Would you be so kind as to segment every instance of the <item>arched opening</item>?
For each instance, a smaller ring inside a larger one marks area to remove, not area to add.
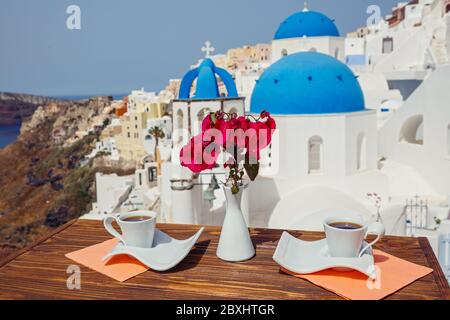
[[[203,109],[199,111],[197,115],[197,121],[201,123],[205,117],[206,115],[206,111],[207,110]]]
[[[285,57],[289,54],[288,53],[287,49],[283,49],[281,52],[282,57]]]
[[[357,170],[359,171],[366,170],[367,168],[367,139],[365,134],[364,133],[360,133],[357,138]]]
[[[450,158],[450,123],[447,127],[447,154]]]
[[[424,129],[423,120],[423,115],[416,115],[409,118],[403,125],[401,129],[400,134],[399,141],[412,144],[423,145],[424,138],[423,135],[423,127]]]
[[[180,109],[179,109],[176,114],[176,130],[174,130],[174,137],[178,137],[176,139],[176,143],[180,143],[182,141],[183,137],[184,118],[183,111]]]
[[[229,113],[232,114],[237,114],[238,113],[237,109],[233,107],[233,108],[230,109]]]
[[[450,12],[450,3],[447,3],[445,8],[445,12],[446,14]]]
[[[202,123],[205,118],[210,112],[210,110],[206,108],[200,110],[197,115],[197,125],[199,132],[201,132],[202,124]]]
[[[177,129],[183,129],[183,113],[181,109],[179,109],[177,113],[177,118],[176,116],[177,122],[176,120],[177,125]]]
[[[309,51],[310,52],[317,52],[317,49],[313,47],[314,48],[310,48]]]
[[[308,173],[311,174],[318,173],[322,172],[323,164],[323,140],[321,137],[317,136],[313,136],[313,137],[309,139],[308,146]]]

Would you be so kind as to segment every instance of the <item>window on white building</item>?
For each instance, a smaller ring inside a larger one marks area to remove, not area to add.
[[[399,141],[401,142],[420,145],[423,145],[424,139],[423,133],[424,133],[423,115],[416,115],[409,118],[403,125],[401,129],[400,134]]]
[[[367,139],[365,134],[364,133],[360,133],[357,138],[357,170],[359,171],[366,170],[367,168]]]
[[[281,52],[282,57],[284,57],[288,55],[288,53],[287,49],[283,49]]]
[[[322,172],[323,163],[323,140],[322,138],[318,136],[314,136],[309,140],[308,145],[308,170],[309,174],[319,173]]]
[[[317,49],[313,47],[314,48],[310,48],[309,51],[312,52],[317,52]]]
[[[383,39],[382,53],[385,54],[391,54],[389,53],[393,52],[394,46],[393,38],[391,37],[387,37]]]

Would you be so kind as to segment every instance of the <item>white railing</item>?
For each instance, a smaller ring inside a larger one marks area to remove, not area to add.
[[[441,265],[443,271],[448,281],[450,282],[450,234],[440,234],[438,240],[438,258]]]
[[[428,217],[429,211],[428,202],[423,200],[418,196],[415,197],[406,201],[405,207],[405,211],[407,222],[407,235],[415,236],[416,230],[426,230],[428,227]]]

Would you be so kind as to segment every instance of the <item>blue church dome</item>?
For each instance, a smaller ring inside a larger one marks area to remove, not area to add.
[[[339,37],[340,35],[335,23],[325,15],[321,13],[313,11],[303,10],[305,11],[298,12],[292,15],[282,22],[275,35],[274,40],[302,37],[315,37],[330,36]]]
[[[275,115],[316,114],[344,113],[361,111],[365,110],[365,103],[362,90],[356,77],[350,69],[345,64],[330,56],[315,52],[301,52],[284,57],[267,69],[256,83],[251,100],[251,113],[259,113],[265,110]]]
[[[200,66],[188,72],[182,80],[179,92],[179,99],[218,99],[220,96],[216,75],[221,78],[227,90],[228,97],[238,97],[236,86],[232,76],[224,69],[216,67],[214,63],[211,59],[207,58],[200,64]],[[190,95],[192,86],[195,80],[197,78],[195,95],[192,98]]]

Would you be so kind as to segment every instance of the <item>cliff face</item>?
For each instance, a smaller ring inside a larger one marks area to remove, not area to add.
[[[19,124],[25,119],[31,116],[38,107],[47,105],[53,102],[61,104],[72,104],[68,101],[60,101],[56,99],[47,97],[24,94],[0,92],[0,125],[11,124]]]
[[[88,101],[67,103],[52,103],[37,110],[30,119],[23,123],[21,133],[16,142],[0,150],[0,247],[19,248],[36,239],[52,229],[87,212],[95,196],[95,190],[93,184],[96,172],[127,174],[119,169],[94,167],[92,161],[86,164],[83,157],[90,153],[103,128],[95,124],[110,117],[110,102],[108,98],[96,98]],[[80,129],[89,129],[90,134],[78,137]]]

